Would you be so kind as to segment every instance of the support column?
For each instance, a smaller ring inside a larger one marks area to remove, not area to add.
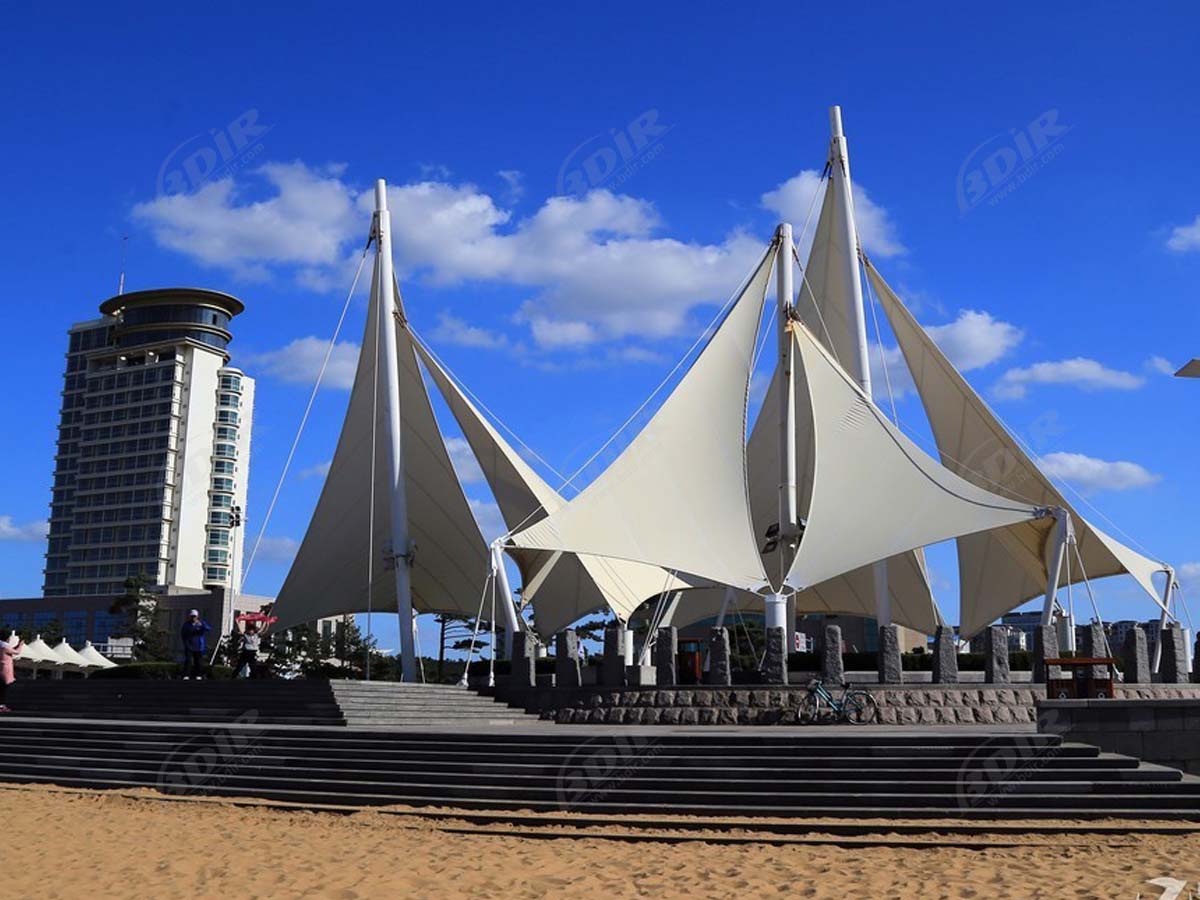
[[[522,630],[505,565],[504,553],[498,541],[492,544],[491,549],[492,560],[491,564],[498,583],[505,630],[504,647],[505,659],[513,660],[514,636]]]
[[[783,222],[777,229],[776,273],[779,368],[781,373],[780,410],[780,471],[778,513],[779,517],[779,539],[788,545],[796,540],[798,520],[795,404],[796,388],[793,375],[794,359],[794,343],[790,328],[793,303],[793,238],[791,225]]]
[[[1057,508],[1051,512],[1055,520],[1052,538],[1048,543],[1047,575],[1047,584],[1041,622],[1042,626],[1053,625],[1053,615],[1057,601],[1057,591],[1067,551],[1073,537],[1070,515],[1065,509]]]
[[[1159,632],[1159,638],[1155,646],[1152,670],[1155,675],[1159,674],[1161,670],[1162,652],[1163,643],[1162,638],[1163,632],[1170,620],[1169,612],[1173,595],[1175,576],[1173,568],[1165,568],[1166,580],[1163,597],[1163,611],[1160,617]]]
[[[395,309],[393,262],[390,232],[390,216],[387,206],[386,182],[382,178],[376,182],[376,217],[379,296],[377,300],[378,327],[381,331],[381,351],[384,355],[385,385],[385,408],[387,412],[391,541],[395,572],[397,610],[400,624],[399,630],[402,681],[417,682],[417,671],[414,636],[411,625],[413,614],[411,591],[410,553],[402,441],[397,341],[394,315]]]

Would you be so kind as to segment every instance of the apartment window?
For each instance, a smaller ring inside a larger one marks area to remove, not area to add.
[[[216,460],[213,466],[214,474],[233,476],[235,469],[235,464],[229,460]]]
[[[218,425],[216,429],[216,434],[217,440],[226,441],[236,441],[238,438],[238,433],[236,428],[228,426],[224,426]]]
[[[210,564],[217,564],[224,565],[228,564],[229,558],[229,554],[227,550],[219,549],[208,549],[206,552],[206,562]]]
[[[242,387],[242,381],[240,376],[232,374],[224,374],[220,376],[219,384],[221,391],[229,391],[240,392]]]
[[[228,547],[230,543],[230,533],[228,530],[216,529],[210,529],[208,536],[208,544],[213,546],[222,547]]]
[[[214,477],[212,480],[212,490],[220,492],[228,492],[232,493],[234,489],[234,482],[232,478],[224,477]]]
[[[205,566],[205,581],[223,581],[227,580],[228,574],[228,569],[212,566]]]
[[[217,419],[218,423],[230,425],[236,425],[239,421],[239,416],[237,410],[227,409],[219,409],[217,415]]]
[[[228,443],[217,443],[215,449],[215,454],[218,458],[231,459],[236,459],[237,453],[235,445]]]
[[[236,395],[229,393],[220,393],[218,400],[218,405],[221,407],[237,409],[239,405],[239,399]]]
[[[214,510],[210,511],[209,520],[209,524],[224,527],[231,527],[232,523],[232,515],[228,512]]]

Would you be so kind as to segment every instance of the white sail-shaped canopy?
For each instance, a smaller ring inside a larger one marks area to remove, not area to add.
[[[52,648],[53,653],[59,658],[63,665],[77,669],[96,668],[95,664],[83,657],[63,638],[59,643]]]
[[[118,665],[98,652],[90,641],[85,641],[85,645],[83,649],[78,651],[78,655],[85,660],[91,665],[98,668],[114,668]]]
[[[396,328],[399,367],[401,427],[410,547],[392,548],[384,366],[375,364],[383,345],[378,329],[381,294],[377,267],[373,280],[363,343],[345,420],[323,489],[304,539],[273,609],[280,629],[332,615],[396,608],[395,567],[406,562],[388,558],[411,549],[412,606],[419,611],[476,615],[490,563],[488,550],[452,465],[431,406],[409,332],[392,313],[403,319],[402,304],[394,285],[388,294],[386,326]]]
[[[650,421],[615,461],[574,499],[544,519],[511,536],[516,547],[588,554],[639,562],[742,589],[761,590],[768,582],[753,531],[746,481],[745,438],[747,395],[762,303],[771,274],[775,247],[773,243],[705,348]]]
[[[1078,514],[1047,478],[919,324],[869,261],[865,262],[870,283],[887,316],[926,411],[943,464],[967,481],[1024,503],[1067,510],[1071,514],[1083,571],[1063,569],[1060,583],[1129,572],[1156,603],[1163,604],[1150,577],[1165,567],[1107,536]],[[958,539],[961,633],[970,638],[1000,616],[1045,591],[1049,577],[1047,545],[1052,519],[1023,522],[997,531],[964,536]]]
[[[658,567],[623,560],[545,550],[508,548],[522,574],[522,605],[533,607],[536,629],[543,635],[552,634],[586,614],[606,606],[623,622],[646,599],[665,591],[689,586]],[[507,528],[515,530],[534,523],[559,510],[567,501],[551,487],[487,420],[436,359],[418,340],[414,344],[428,372],[458,423],[492,491]]]
[[[807,526],[785,583],[798,590],[895,555],[950,538],[1028,521],[1041,514],[1034,506],[1012,501],[967,482],[929,457],[890,422],[801,324],[791,328],[803,365],[813,419],[813,485]]]
[[[828,181],[806,267],[803,271],[795,309],[801,320],[857,383],[862,383],[864,373],[860,371],[859,340],[855,319],[856,291],[851,279],[857,249],[846,237],[857,232],[847,225],[845,194],[849,189],[847,173],[843,163],[831,153]]]
[[[767,529],[779,520],[778,489],[780,470],[780,397],[782,372],[777,367],[748,440],[747,456],[750,498],[756,536],[765,543]],[[913,550],[888,559],[888,588],[891,595],[893,622],[930,635],[941,621],[931,593],[922,550]],[[875,577],[870,565],[799,591],[794,598],[796,613],[826,613],[872,617],[876,616]],[[792,375],[796,379],[794,423],[796,428],[798,508],[802,518],[807,518],[812,497],[812,413],[803,373],[799,368]],[[764,564],[768,573],[778,582],[782,581],[791,559],[784,556],[786,544],[780,541],[774,550],[764,554]],[[689,604],[700,600],[687,594],[684,603]]]
[[[45,641],[38,635],[34,640],[24,642],[18,661],[27,665],[50,665],[57,666],[62,665],[63,661]]]

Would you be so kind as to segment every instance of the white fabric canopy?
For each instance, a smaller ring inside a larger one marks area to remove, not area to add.
[[[91,665],[98,668],[114,668],[118,664],[105,657],[96,650],[90,641],[86,641],[83,649],[78,651],[78,655]]]
[[[518,547],[597,555],[649,564],[744,589],[759,590],[768,584],[753,531],[746,484],[745,440],[747,393],[762,302],[774,263],[774,242],[704,350],[647,425],[604,472],[566,505],[511,537]]]
[[[849,279],[857,247],[847,246],[844,195],[848,188],[841,161],[831,159],[830,174],[807,265],[802,274],[796,305],[797,312],[808,329],[830,352],[856,383],[861,383],[857,330],[854,318],[854,291]]]
[[[803,326],[792,329],[802,360],[812,411],[815,452],[812,497],[807,527],[785,582],[797,590],[913,549],[954,537],[1031,520],[1037,513],[1032,506],[1011,501],[969,483],[933,460],[889,422]]]
[[[672,577],[659,567],[589,555],[578,556],[557,551],[508,548],[522,574],[522,604],[533,604],[536,629],[543,635],[553,634],[589,612],[608,606],[622,622],[646,599],[667,590],[688,586],[686,582]],[[492,426],[439,363],[417,340],[414,345],[430,376],[455,417],[495,497],[507,528],[516,529],[538,522],[567,503]]]
[[[65,638],[57,645],[53,647],[53,652],[61,661],[65,665],[81,669],[96,667],[72,648]]]
[[[768,527],[779,521],[778,487],[780,480],[780,371],[777,367],[748,441],[747,458],[751,505],[756,536],[763,543]],[[888,586],[892,601],[893,622],[928,634],[932,633],[940,621],[928,580],[922,551],[918,549],[897,555],[888,560]],[[797,613],[832,613],[872,617],[876,616],[874,571],[870,565],[833,578],[798,593],[795,600]],[[798,505],[802,519],[809,515],[812,490],[812,411],[803,372],[798,365],[792,376],[796,379],[794,423],[796,428]],[[785,544],[781,542],[773,552],[764,554],[764,566],[773,579],[781,583],[791,559],[784,558]],[[685,607],[694,602],[693,591],[684,595],[681,606]]]
[[[20,656],[17,658],[17,662],[25,663],[31,665],[62,665],[62,660],[49,645],[44,642],[38,635],[34,640],[24,642]]]
[[[869,281],[888,318],[925,409],[944,465],[966,480],[987,489],[1032,505],[1064,508],[1071,514],[1084,571],[1072,565],[1070,581],[1129,572],[1161,608],[1162,602],[1150,576],[1165,567],[1097,530],[1068,503],[931,339],[869,261],[866,265]],[[960,629],[967,639],[1007,612],[1045,591],[1048,579],[1047,542],[1053,520],[1046,519],[1018,524],[1001,530],[958,538],[960,578]],[[1069,582],[1065,566],[1059,585]]]
[[[376,347],[383,348],[377,329],[380,293],[377,265],[373,280],[362,348],[344,424],[316,510],[273,609],[281,629],[329,616],[365,611],[369,607],[379,611],[396,609],[394,570],[383,554],[391,544],[385,366],[376,366]],[[390,317],[393,308],[404,314],[398,291],[393,286],[388,325],[396,328],[399,363],[401,430],[410,541],[415,545],[411,576],[413,609],[475,616],[490,565],[488,550],[452,465],[427,395],[409,331]],[[369,521],[374,484],[374,522]],[[367,557],[373,532],[373,560]],[[372,436],[376,471],[372,474]],[[368,583],[368,562],[373,573]]]

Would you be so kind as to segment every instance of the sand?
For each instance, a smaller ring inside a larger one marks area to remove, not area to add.
[[[147,792],[133,796],[99,792],[68,792],[42,787],[10,787],[0,791],[0,803],[7,805],[2,855],[5,895],[59,898],[140,897],[166,898],[389,897],[407,898],[668,897],[939,898],[1160,898],[1166,890],[1150,879],[1177,878],[1200,896],[1200,835],[1016,836],[1021,845],[971,850],[939,847],[933,834],[929,848],[799,845],[628,842],[582,838],[447,833],[443,828],[470,823],[363,812],[348,815],[218,803],[165,801]],[[866,840],[887,841],[886,829]]]

